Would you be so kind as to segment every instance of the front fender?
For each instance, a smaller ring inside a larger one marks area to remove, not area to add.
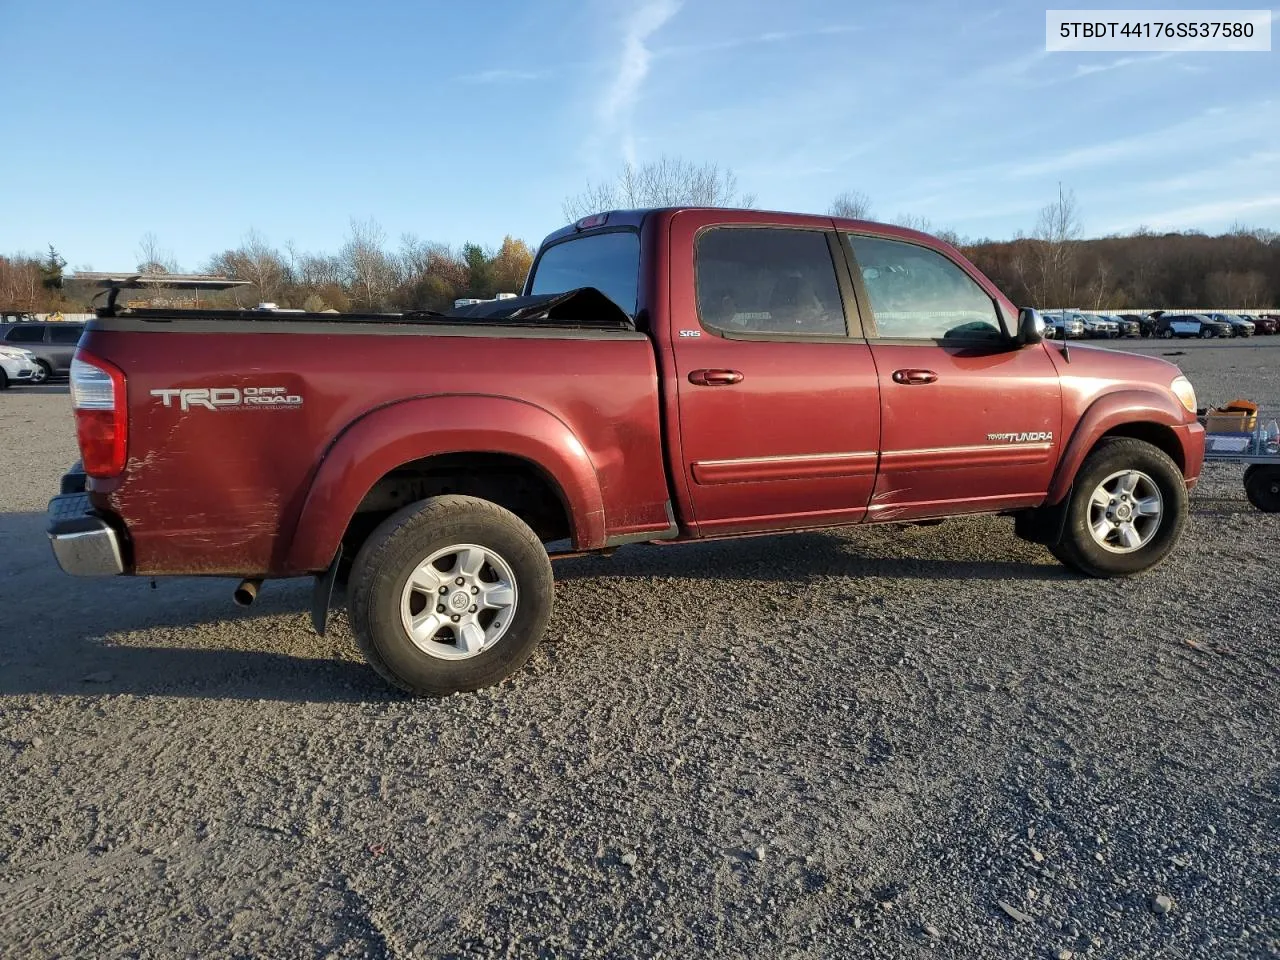
[[[1065,449],[1051,484],[1046,503],[1055,505],[1065,498],[1084,459],[1102,436],[1120,426],[1137,423],[1156,424],[1172,428],[1180,443],[1184,443],[1182,433],[1189,422],[1187,411],[1172,394],[1155,390],[1123,389],[1097,397],[1082,415]]]
[[[604,546],[606,533],[603,500],[596,472],[583,445],[565,423],[544,409],[520,400],[484,395],[441,395],[402,401],[373,410],[347,426],[325,454],[317,470],[293,533],[286,566],[292,571],[315,571],[327,568],[358,505],[380,479],[398,466],[433,455],[453,453],[499,453],[523,458],[542,469],[558,486],[569,512],[575,548],[596,549]]]

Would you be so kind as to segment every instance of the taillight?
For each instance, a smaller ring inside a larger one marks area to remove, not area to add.
[[[127,448],[127,414],[124,372],[111,364],[81,349],[76,352],[70,368],[70,389],[80,451],[84,470],[90,477],[107,478],[120,474],[125,467]]]

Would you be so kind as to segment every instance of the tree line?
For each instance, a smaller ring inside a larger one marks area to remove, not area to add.
[[[1130,235],[1085,239],[1075,193],[1060,186],[1057,196],[1042,208],[1031,230],[1006,240],[964,238],[917,215],[901,214],[888,221],[930,233],[954,243],[1018,305],[1096,309],[1206,307],[1259,308],[1280,306],[1280,233],[1238,226],[1216,237],[1193,231],[1156,233],[1142,228]],[[314,311],[448,310],[458,298],[488,299],[501,292],[520,292],[534,256],[530,245],[509,235],[495,248],[469,242],[457,247],[405,235],[393,246],[377,221],[352,219],[344,244],[334,253],[299,252],[291,242],[279,248],[252,229],[239,245],[208,257],[195,271],[248,281],[252,285],[202,300],[204,304],[251,306],[262,301]],[[564,200],[563,211],[569,221],[602,210],[667,205],[754,206],[755,196],[741,192],[732,169],[665,157],[645,164],[625,164],[615,178],[591,185]],[[0,256],[0,310],[31,312],[87,309],[93,292],[64,282],[66,262],[52,244],[46,254]],[[150,273],[181,273],[181,267],[153,234],[146,234],[139,244],[136,269]],[[834,198],[827,212],[840,217],[874,219],[871,199],[860,191],[847,191]]]

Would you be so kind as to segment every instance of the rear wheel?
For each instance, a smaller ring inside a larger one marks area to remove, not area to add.
[[[1162,451],[1148,443],[1130,438],[1102,439],[1086,459],[1076,477],[1061,540],[1050,551],[1067,566],[1093,577],[1117,577],[1139,573],[1158,565],[1176,545],[1186,521],[1188,502],[1185,482],[1176,464]]]
[[[44,360],[37,360],[35,363],[36,368],[31,377],[29,382],[37,384],[47,382],[51,376],[51,369]]]
[[[553,600],[553,579],[547,552],[532,530],[515,515],[493,503],[475,498],[449,495],[431,498],[409,506],[384,521],[362,546],[351,571],[349,601],[351,625],[368,663],[385,679],[402,690],[421,695],[442,695],[494,685],[524,665],[545,631]]]
[[[1280,512],[1280,466],[1265,464],[1254,464],[1247,469],[1244,476],[1244,486],[1249,500],[1259,510],[1270,513]]]

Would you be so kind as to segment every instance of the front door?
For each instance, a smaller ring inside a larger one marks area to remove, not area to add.
[[[1015,346],[1005,332],[993,295],[949,256],[921,244],[889,237],[850,235],[845,238],[860,299],[869,307],[875,334],[870,341],[880,381],[882,412],[880,469],[868,515],[873,520],[907,519],[1011,509],[1040,504],[1047,493],[1061,448],[1061,391],[1056,369],[1043,344]]]
[[[699,535],[708,535],[856,522],[864,516],[874,483],[880,430],[878,383],[869,346],[861,336],[849,280],[835,235],[822,227],[794,225],[713,226],[715,213],[689,210],[674,217],[670,249],[696,253],[677,256],[672,263],[672,343],[678,382],[681,462]]]

